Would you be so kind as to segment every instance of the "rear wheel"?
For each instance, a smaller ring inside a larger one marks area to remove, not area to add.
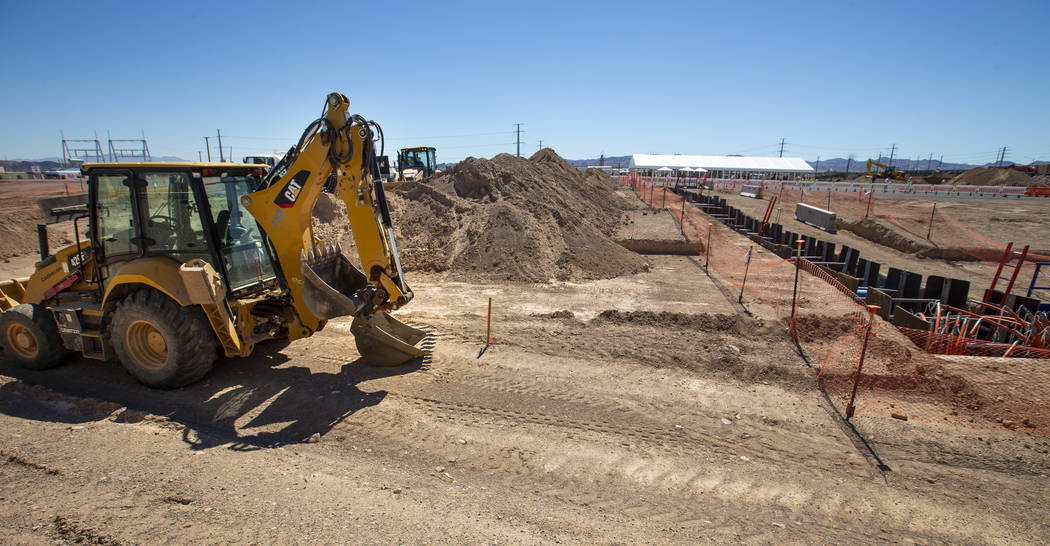
[[[217,342],[209,323],[201,310],[193,306],[183,307],[162,293],[152,290],[142,290],[133,293],[120,302],[113,313],[108,330],[113,349],[126,370],[141,382],[154,388],[175,388],[197,381],[209,372],[217,355]]]
[[[56,366],[63,362],[68,353],[63,344],[52,313],[41,305],[23,304],[11,308],[0,314],[0,343],[4,350],[4,356],[24,368],[33,369],[44,369]]]

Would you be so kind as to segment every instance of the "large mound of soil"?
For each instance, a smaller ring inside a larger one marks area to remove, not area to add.
[[[959,185],[998,186],[1028,186],[1032,185],[1032,178],[1025,174],[1009,168],[992,168],[976,167],[965,172],[950,180],[948,184]]]
[[[582,174],[550,149],[541,150],[527,160],[503,153],[489,160],[470,157],[426,182],[410,182],[387,191],[403,265],[408,270],[467,273],[470,277],[532,282],[609,278],[643,271],[648,267],[642,257],[614,243],[613,236],[622,212],[634,205],[616,193],[617,183],[603,172]],[[351,244],[348,229],[340,225],[335,200],[324,194],[314,213],[320,220],[334,223],[318,227],[321,237],[339,239],[346,249]]]

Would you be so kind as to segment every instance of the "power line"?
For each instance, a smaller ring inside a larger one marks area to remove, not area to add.
[[[419,137],[415,136],[403,137],[398,137],[402,140],[432,140],[450,138],[463,138],[485,136],[490,136],[510,134],[513,134],[517,131],[502,131],[498,132],[492,132],[468,134],[452,135],[443,135]]]

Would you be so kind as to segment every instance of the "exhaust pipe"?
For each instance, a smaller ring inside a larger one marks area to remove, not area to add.
[[[40,257],[41,261],[45,260],[50,256],[47,232],[47,223],[37,223],[38,245],[39,245]]]

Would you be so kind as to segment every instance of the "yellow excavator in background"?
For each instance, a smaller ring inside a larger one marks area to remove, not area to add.
[[[908,175],[902,171],[896,170],[894,167],[869,159],[867,161],[867,176],[872,177],[873,180],[878,179],[892,179],[904,181],[908,180]],[[874,175],[872,173],[872,166],[881,170]]]
[[[354,316],[351,330],[362,358],[371,365],[399,365],[423,354],[420,345],[427,333],[399,322],[387,313],[406,305],[414,295],[404,279],[382,183],[375,180],[378,170],[373,136],[379,125],[348,112],[349,101],[343,94],[329,94],[321,117],[309,125],[297,143],[269,170],[260,165],[215,163],[116,163],[83,165],[89,188],[87,209],[74,220],[76,243],[51,255],[47,249],[46,225],[41,238],[41,258],[32,277],[0,283],[0,343],[5,357],[27,368],[41,369],[59,365],[71,350],[104,361],[114,356],[141,382],[152,387],[173,388],[196,381],[210,371],[219,351],[229,357],[249,355],[257,343],[269,339],[300,339],[321,330],[329,318]],[[345,203],[361,269],[350,262],[335,243],[318,240],[311,226],[313,206],[332,172],[336,178],[331,192]],[[79,224],[86,219],[90,227],[85,233]]]

